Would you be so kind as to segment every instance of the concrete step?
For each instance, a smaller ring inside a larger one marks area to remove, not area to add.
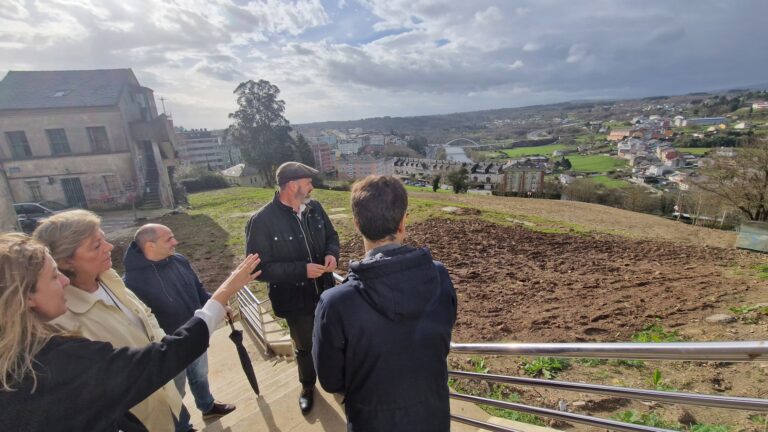
[[[196,409],[193,398],[188,389],[183,401],[189,410],[194,427],[204,432],[256,432],[277,431],[290,432],[317,431],[346,431],[345,415],[339,397],[324,392],[319,385],[316,389],[314,409],[306,416],[302,415],[298,406],[300,387],[296,365],[292,358],[265,353],[263,348],[249,333],[245,331],[244,344],[252,361],[260,389],[261,395],[257,397],[252,390],[244,374],[234,345],[228,337],[230,330],[228,326],[223,326],[212,335],[208,352],[209,380],[212,393],[217,401],[235,404],[238,408],[229,415],[204,422],[201,412]],[[555,430],[491,417],[474,404],[461,401],[451,400],[451,413],[528,432],[551,432]],[[452,421],[451,430],[457,432],[474,432],[480,429]],[[236,324],[237,328],[241,328],[241,324]]]

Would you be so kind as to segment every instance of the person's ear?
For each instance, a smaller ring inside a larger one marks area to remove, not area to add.
[[[35,300],[33,296],[30,294],[27,298],[27,305],[28,309],[33,310],[37,305]]]
[[[58,268],[61,270],[72,270],[71,259],[69,258],[65,258],[60,261],[62,262],[57,262]]]

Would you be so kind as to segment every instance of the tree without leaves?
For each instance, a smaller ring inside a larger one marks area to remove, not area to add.
[[[289,133],[291,129],[288,121],[284,116],[285,102],[279,98],[280,91],[278,87],[265,80],[254,81],[250,80],[239,84],[233,93],[237,95],[238,110],[229,114],[229,118],[234,120],[233,124],[229,126],[228,131],[234,142],[240,149],[243,157],[247,164],[255,168],[271,187],[274,183],[274,172],[277,166],[284,162],[295,158],[295,144]]]
[[[695,182],[695,185],[704,190],[720,197],[726,202],[737,209],[750,220],[757,221],[768,221],[768,140],[764,139],[760,140],[752,139],[750,143],[738,148],[735,158],[717,155],[702,170],[702,179]]]

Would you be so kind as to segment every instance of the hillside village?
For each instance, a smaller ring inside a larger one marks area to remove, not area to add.
[[[572,103],[466,114],[473,123],[449,128],[451,140],[439,142],[408,130],[367,129],[358,126],[341,129],[320,128],[315,125],[296,125],[291,132],[293,139],[305,140],[311,152],[309,163],[317,167],[328,186],[341,185],[369,175],[396,175],[413,187],[431,187],[486,194],[582,199],[570,189],[577,180],[589,180],[601,187],[619,190],[635,184],[654,194],[688,191],[698,178],[703,159],[715,155],[734,156],[743,140],[768,134],[768,92],[743,90],[718,95],[700,94],[603,103]],[[10,72],[0,84],[0,124],[5,140],[0,159],[10,202],[57,201],[71,207],[107,208],[144,207],[173,207],[177,201],[173,194],[183,194],[178,182],[204,171],[217,175],[230,185],[265,186],[269,181],[243,159],[239,146],[225,130],[189,129],[173,124],[172,116],[159,112],[151,89],[141,85],[130,69],[90,71]]]

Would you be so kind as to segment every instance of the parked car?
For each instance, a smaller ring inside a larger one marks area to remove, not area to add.
[[[38,221],[55,214],[70,209],[66,205],[53,201],[43,201],[35,203],[14,203],[14,209],[16,212],[18,221],[22,229],[26,233],[32,233],[37,226]]]

